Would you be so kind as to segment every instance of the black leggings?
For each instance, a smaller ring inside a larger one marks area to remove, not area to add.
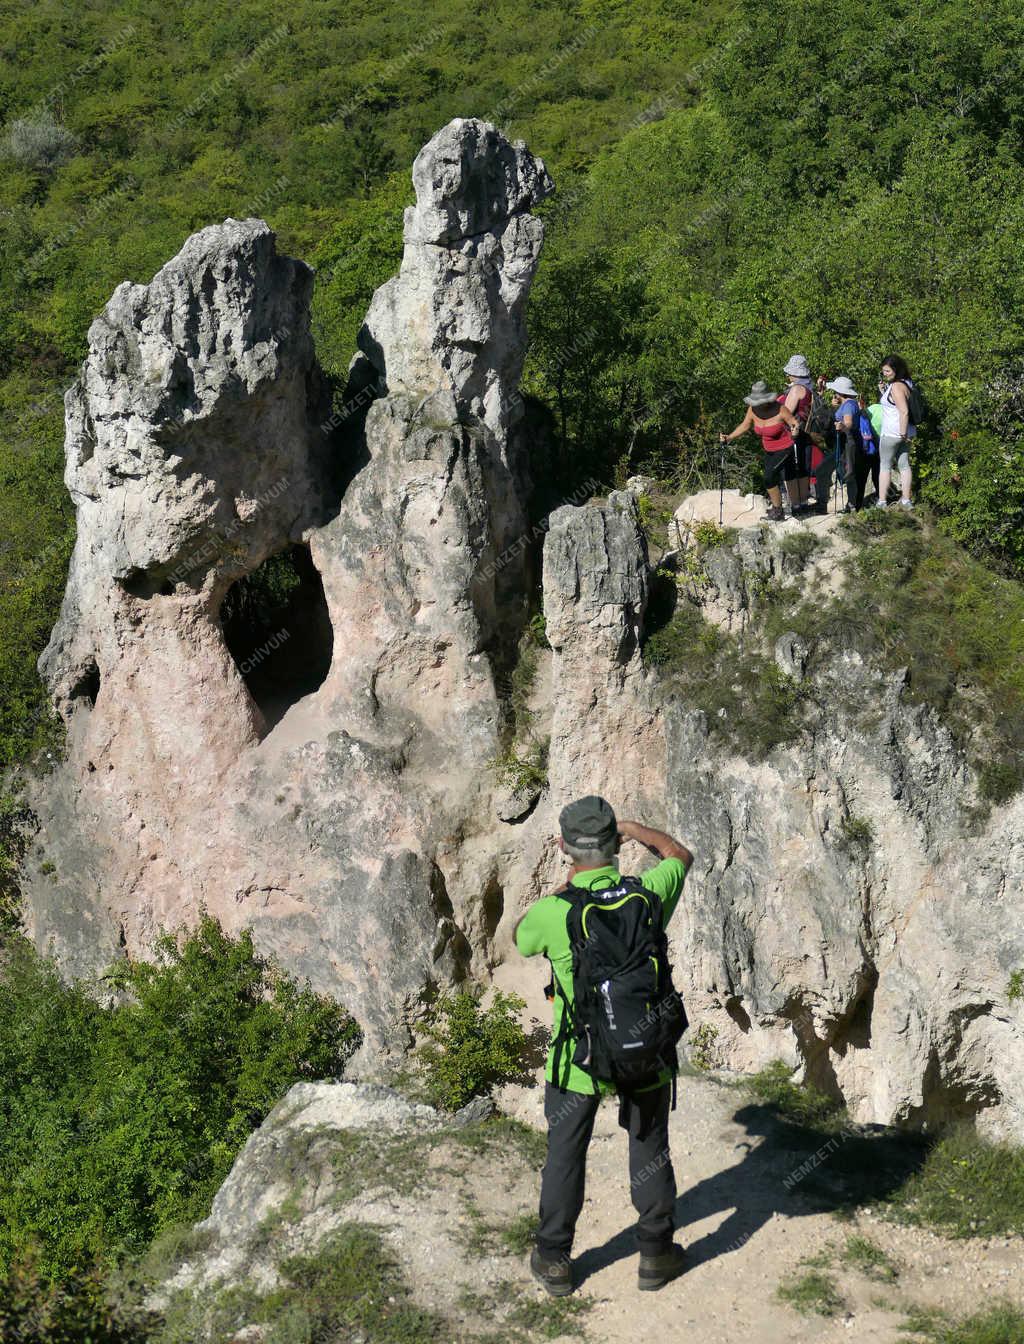
[[[791,480],[796,478],[797,472],[793,447],[784,450],[773,452],[765,452],[764,457],[764,472],[766,489],[779,488],[784,480]]]

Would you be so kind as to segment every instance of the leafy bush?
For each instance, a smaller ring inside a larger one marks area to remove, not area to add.
[[[487,1009],[482,1006],[482,991],[474,989],[445,994],[439,997],[422,1027],[426,1042],[417,1049],[423,1083],[432,1103],[447,1110],[456,1110],[474,1097],[488,1094],[496,1087],[521,1077],[526,1069],[527,1037],[518,1018],[526,1003],[518,996],[496,991]]]
[[[7,945],[0,980],[0,1072],[6,1083],[0,1102],[0,1163],[18,1176],[0,1192],[0,1272],[8,1268],[30,1243],[37,1246],[40,1274],[57,1279],[87,1262],[108,1262],[124,1251],[138,1251],[163,1227],[200,1218],[245,1139],[293,1081],[339,1074],[358,1041],[358,1028],[339,1005],[298,986],[255,952],[250,934],[230,939],[206,916],[193,934],[160,939],[157,964],[121,962],[106,979],[120,1002],[104,1007],[79,987],[64,984],[51,966],[18,940]]]
[[[19,871],[38,823],[30,808],[17,796],[0,792],[0,937],[17,929],[20,906]]]
[[[3,156],[28,167],[50,169],[66,161],[74,151],[77,139],[67,128],[57,123],[51,112],[47,109],[34,118],[20,118],[13,121],[2,143]]]
[[[136,1309],[135,1304],[115,1301],[103,1268],[77,1269],[57,1284],[50,1283],[40,1272],[37,1262],[32,1257],[16,1262],[0,1282],[0,1340],[7,1344],[147,1344],[155,1320]]]

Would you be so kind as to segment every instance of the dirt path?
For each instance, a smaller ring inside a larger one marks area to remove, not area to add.
[[[644,1312],[645,1339],[700,1340],[705,1344],[766,1343],[842,1338],[891,1344],[908,1339],[898,1328],[910,1306],[936,1307],[961,1315],[1004,1295],[1024,1307],[1024,1246],[1019,1240],[956,1242],[859,1213],[849,1222],[815,1210],[815,1203],[784,1184],[803,1159],[734,1117],[749,1111],[736,1088],[689,1076],[680,1080],[677,1108],[671,1119],[672,1151],[680,1194],[677,1207],[678,1237],[690,1250],[692,1266],[681,1279],[655,1294],[638,1294],[626,1165],[626,1138],[617,1128],[614,1104],[602,1105],[590,1152],[587,1195],[575,1249],[584,1295],[595,1302],[584,1321],[589,1337],[612,1344],[636,1340],[636,1312]],[[831,1273],[847,1305],[830,1318],[803,1316],[774,1296],[780,1283],[808,1270],[801,1262],[832,1251]],[[883,1283],[839,1262],[848,1237],[867,1236],[891,1258],[899,1277]],[[539,1122],[540,1098],[535,1090],[508,1091],[503,1099],[521,1118]]]
[[[627,1168],[627,1138],[618,1128],[614,1102],[600,1108],[589,1156],[587,1194],[574,1250],[583,1282],[580,1291],[595,1303],[585,1318],[589,1337],[610,1344],[636,1341],[636,1311],[643,1310],[648,1340],[700,1340],[704,1344],[769,1343],[840,1338],[883,1344],[907,1343],[899,1328],[910,1306],[939,1308],[961,1316],[1005,1296],[1024,1309],[1024,1240],[952,1241],[919,1229],[893,1224],[861,1210],[847,1221],[821,1210],[823,1201],[810,1193],[815,1181],[792,1178],[809,1153],[791,1150],[738,1088],[698,1075],[681,1077],[669,1131],[678,1189],[677,1237],[690,1251],[691,1267],[681,1279],[657,1293],[638,1293]],[[824,1255],[846,1305],[831,1317],[803,1316],[775,1296],[779,1284],[809,1271],[803,1262]],[[886,1283],[842,1264],[840,1255],[853,1235],[869,1238],[892,1259],[898,1278]],[[511,963],[497,969],[496,982],[527,998],[527,1017],[546,1022],[547,1012],[535,968]],[[499,1101],[503,1110],[543,1131],[542,1087],[504,1089]],[[832,1150],[821,1153],[815,1177],[827,1177],[838,1166]]]

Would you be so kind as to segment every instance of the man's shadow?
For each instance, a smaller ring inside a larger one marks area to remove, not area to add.
[[[929,1141],[880,1126],[801,1126],[783,1119],[772,1105],[749,1104],[739,1109],[734,1116],[751,1138],[745,1155],[736,1163],[686,1189],[676,1199],[676,1224],[679,1230],[726,1211],[729,1215],[713,1230],[686,1245],[688,1270],[740,1248],[776,1214],[795,1218],[821,1212],[850,1213],[867,1204],[893,1197],[924,1162]],[[635,1223],[631,1223],[600,1246],[588,1249],[575,1261],[580,1281],[619,1260],[636,1254]]]

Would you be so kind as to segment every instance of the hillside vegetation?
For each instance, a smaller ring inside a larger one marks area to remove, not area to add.
[[[85,352],[88,323],[123,278],[146,282],[192,231],[229,216],[262,215],[278,232],[281,247],[318,267],[313,319],[321,362],[340,379],[371,292],[396,267],[413,154],[452,115],[487,116],[546,158],[560,190],[546,208],[549,239],[529,311],[533,342],[526,385],[551,413],[551,451],[534,465],[545,497],[592,473],[604,479],[643,467],[691,481],[710,466],[714,428],[739,417],[740,398],[754,376],[772,377],[796,348],[821,372],[847,372],[867,388],[884,353],[898,349],[924,381],[933,415],[920,449],[922,489],[954,537],[1002,568],[1024,568],[1024,366],[1021,362],[1022,77],[1024,15],[1010,0],[930,6],[789,0],[775,6],[655,0],[423,5],[302,3],[283,12],[265,3],[158,5],[151,0],[65,6],[9,6],[0,22],[6,62],[0,99],[0,404],[6,429],[0,453],[0,764],[23,758],[54,740],[34,664],[56,614],[73,533],[73,510],[61,484],[62,392]]]

